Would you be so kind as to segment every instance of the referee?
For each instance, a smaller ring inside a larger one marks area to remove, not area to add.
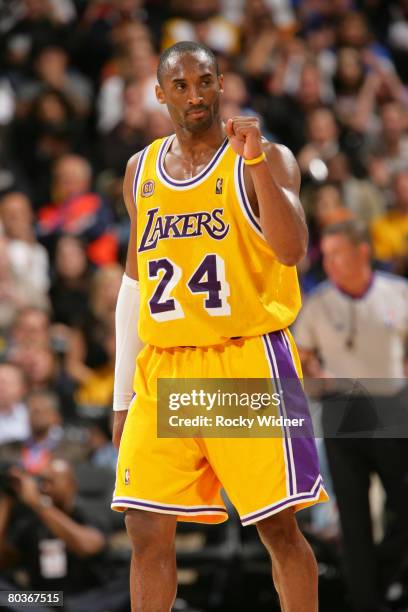
[[[401,565],[408,540],[406,513],[408,505],[408,456],[407,427],[403,428],[406,356],[408,332],[408,284],[403,278],[373,271],[370,262],[370,246],[364,230],[352,220],[330,226],[324,232],[321,243],[324,267],[329,280],[319,285],[306,301],[297,321],[295,332],[305,376],[325,379],[325,387],[341,389],[323,397],[323,426],[325,445],[341,522],[346,576],[350,601],[355,612],[382,612],[387,610],[384,604],[384,592]],[[380,476],[387,495],[387,506],[393,519],[393,538],[386,538],[379,547],[385,553],[379,558],[373,542],[369,502],[370,475],[375,472]]]

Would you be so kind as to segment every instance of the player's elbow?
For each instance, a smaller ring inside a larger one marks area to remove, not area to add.
[[[278,261],[284,265],[289,266],[296,266],[306,256],[307,250],[307,245],[300,243],[296,245],[292,245],[290,249],[282,249],[282,251],[276,254]]]

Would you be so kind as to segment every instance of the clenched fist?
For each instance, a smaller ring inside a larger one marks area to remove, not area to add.
[[[263,153],[262,143],[262,139],[258,117],[238,116],[227,120],[226,126],[226,134],[233,149],[237,154],[246,159],[254,159]]]

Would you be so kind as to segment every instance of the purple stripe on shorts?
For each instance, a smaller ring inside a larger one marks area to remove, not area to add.
[[[210,507],[204,506],[195,508],[173,507],[169,507],[156,504],[148,502],[136,501],[128,500],[120,498],[115,498],[112,503],[116,505],[117,504],[140,506],[153,509],[169,511],[180,512],[194,513],[201,512],[214,512],[218,513],[221,512],[227,514],[225,508],[221,507]]]
[[[207,167],[200,173],[191,179],[188,180],[178,181],[173,180],[163,171],[164,167],[164,152],[167,148],[168,140],[164,142],[159,152],[158,166],[158,170],[160,174],[164,181],[171,185],[175,187],[187,187],[193,185],[199,181],[211,171],[214,167],[225,150],[228,144],[228,139],[225,139],[221,146],[216,153]]]
[[[307,401],[303,388],[297,374],[289,349],[281,332],[279,331],[268,334],[275,354],[286,410],[286,417],[293,419],[305,419],[304,425],[296,430],[292,428],[293,435],[291,436],[292,448],[298,493],[309,491],[320,473],[319,464],[312,423]]]
[[[294,490],[293,487],[293,477],[290,458],[290,442],[289,442],[286,429],[283,426],[283,432],[285,443],[285,447],[286,461],[288,473],[289,483],[289,495],[293,495]],[[268,341],[268,337],[264,337],[264,341],[267,351],[268,356],[274,379],[276,380],[278,378],[278,374],[275,369],[271,351]],[[283,418],[282,408],[281,404],[279,404],[279,408],[280,414]]]
[[[297,495],[290,499],[286,499],[281,501],[276,504],[272,505],[241,520],[242,524],[253,521],[254,519],[259,518],[271,512],[271,510],[277,510],[289,502],[300,502],[309,500],[315,498],[319,489],[323,485],[321,475],[316,482],[311,492],[306,493]]]

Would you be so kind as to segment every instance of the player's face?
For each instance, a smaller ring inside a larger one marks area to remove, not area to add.
[[[353,279],[358,271],[367,264],[367,245],[361,244],[356,246],[347,236],[340,234],[329,235],[324,236],[321,243],[321,248],[323,256],[323,262],[326,273],[331,281],[341,286],[345,284],[349,279]]]
[[[223,81],[222,76],[217,76],[214,66],[204,53],[191,53],[180,57],[174,56],[169,58],[166,71],[163,77],[162,87],[156,86],[156,94],[159,101],[167,105],[171,119],[175,124],[192,133],[202,132],[210,128],[219,116],[219,104]]]

